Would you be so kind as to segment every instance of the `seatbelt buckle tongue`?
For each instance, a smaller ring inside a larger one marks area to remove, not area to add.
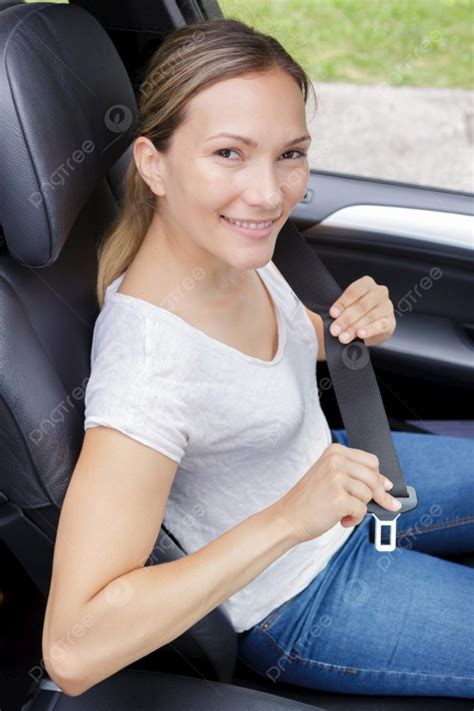
[[[417,506],[417,499],[415,487],[407,485],[406,487],[408,495],[407,497],[394,497],[402,504],[401,508],[396,512],[392,512],[382,507],[373,501],[369,502],[367,509],[368,513],[372,514],[375,520],[375,538],[374,542],[376,550],[381,551],[393,551],[396,547],[396,523],[400,514],[410,510]],[[389,528],[389,542],[385,544],[382,543],[382,528]]]

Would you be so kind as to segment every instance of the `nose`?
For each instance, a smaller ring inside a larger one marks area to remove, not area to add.
[[[267,164],[261,164],[245,176],[245,188],[244,195],[247,205],[255,207],[266,214],[276,216],[281,213],[284,201],[283,199],[284,183],[288,176],[278,175],[278,171],[272,166]]]

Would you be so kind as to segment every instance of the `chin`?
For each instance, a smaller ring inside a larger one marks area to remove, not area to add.
[[[242,255],[242,259],[239,264],[235,261],[233,265],[236,269],[251,270],[259,269],[264,267],[272,260],[274,249],[274,244],[271,248],[261,249],[258,255],[255,252],[254,254]]]

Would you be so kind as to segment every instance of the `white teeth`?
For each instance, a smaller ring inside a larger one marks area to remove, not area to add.
[[[224,216],[224,220],[225,219],[230,222],[239,226],[249,229],[264,229],[272,225],[273,221],[271,220],[265,223],[259,223],[261,224],[254,223],[240,222],[229,218]]]

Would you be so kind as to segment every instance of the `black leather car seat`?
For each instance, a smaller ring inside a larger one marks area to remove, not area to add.
[[[1,184],[0,199],[1,239],[0,248],[1,390],[0,527],[2,539],[46,597],[49,589],[54,542],[61,505],[83,440],[84,394],[90,370],[90,349],[94,323],[98,313],[95,292],[98,238],[117,212],[117,201],[107,175],[119,162],[130,142],[136,119],[136,103],[131,84],[115,48],[98,22],[83,9],[70,5],[16,3],[0,12],[0,103]],[[235,664],[236,635],[222,609],[215,609],[169,646],[183,655],[202,655],[217,680],[230,682]],[[166,546],[158,544],[168,534],[162,528],[153,553],[154,564],[185,555],[168,537]]]

